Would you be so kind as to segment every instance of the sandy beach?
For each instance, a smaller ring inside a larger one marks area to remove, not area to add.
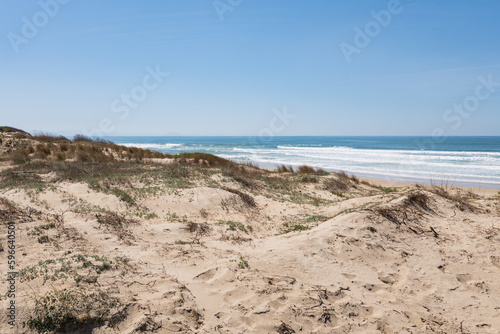
[[[463,190],[465,192],[471,192],[480,196],[489,197],[496,196],[500,192],[498,189],[481,187],[468,187],[454,186],[450,186],[450,187]],[[386,187],[412,187],[416,185],[415,183],[410,183],[390,181],[373,179],[364,178],[360,178],[360,179],[379,186]],[[425,185],[420,185],[425,188],[431,189],[434,187],[431,185]]]
[[[126,149],[115,145],[89,142],[42,144],[52,149],[44,159],[34,157],[44,148],[36,146],[28,163],[18,164],[6,159],[2,162],[0,200],[2,259],[8,259],[8,221],[15,225],[15,252],[17,277],[15,281],[16,327],[10,327],[5,311],[0,316],[0,332],[67,331],[101,333],[496,333],[500,327],[500,308],[499,193],[491,190],[470,191],[466,189],[420,186],[359,179],[340,173],[325,174],[305,169],[301,172],[279,173],[236,164],[208,155],[192,155],[135,159],[133,155],[146,157],[150,153],[130,149],[129,159],[118,160]],[[113,162],[97,162],[102,156],[71,161],[73,145],[76,155],[95,146],[115,157]],[[8,289],[8,267],[1,267],[2,283],[1,309],[7,309],[11,299],[4,295]],[[57,161],[57,151],[68,145],[67,161]],[[13,155],[4,147],[4,158]]]

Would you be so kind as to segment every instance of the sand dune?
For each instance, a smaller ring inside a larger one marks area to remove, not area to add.
[[[6,220],[17,221],[17,257],[20,274],[17,280],[17,328],[10,328],[4,311],[0,317],[0,332],[35,332],[44,328],[99,333],[498,333],[500,329],[500,251],[499,196],[479,196],[462,190],[446,189],[446,196],[432,189],[406,185],[394,188],[385,188],[354,179],[346,180],[348,188],[338,192],[326,189],[327,179],[343,181],[340,175],[312,176],[315,180],[292,174],[248,174],[245,183],[215,168],[179,167],[173,159],[164,163],[141,163],[144,168],[172,172],[171,168],[186,168],[189,175],[148,180],[143,172],[125,179],[103,177],[90,180],[61,180],[57,171],[37,174],[37,187],[16,178],[6,169],[2,175],[1,204],[2,228],[0,240],[6,258]],[[2,267],[2,290],[6,291],[7,270]],[[257,205],[251,206],[240,193],[251,195]],[[58,314],[42,309],[51,305],[62,312]],[[10,300],[2,295],[1,305],[5,310]],[[58,321],[52,324],[47,320],[50,315]],[[130,193],[130,199],[114,189]],[[179,180],[192,183],[179,186]],[[286,189],[287,182],[295,186]]]

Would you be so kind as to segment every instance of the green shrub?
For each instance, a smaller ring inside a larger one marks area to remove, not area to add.
[[[35,307],[27,323],[28,327],[41,333],[53,331],[54,332],[62,332],[73,331],[81,328],[86,325],[94,325],[98,326],[103,324],[107,321],[111,320],[110,315],[112,309],[120,304],[118,299],[111,297],[103,291],[95,291],[89,292],[82,288],[77,290],[59,290],[55,289],[46,294],[46,295],[36,299]]]

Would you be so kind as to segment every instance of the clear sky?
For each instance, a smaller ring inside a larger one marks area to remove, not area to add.
[[[3,0],[0,4],[0,125],[11,125],[31,132],[41,130],[60,134],[91,133],[107,135],[257,135],[266,129],[276,135],[433,135],[500,135],[500,2],[496,0],[464,0],[444,1],[422,0],[215,0],[43,0]]]

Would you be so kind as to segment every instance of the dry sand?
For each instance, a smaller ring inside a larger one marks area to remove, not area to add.
[[[455,202],[409,184],[378,183],[384,186],[398,186],[398,191],[387,193],[371,186],[359,184],[340,197],[322,189],[315,184],[305,184],[300,191],[326,200],[321,204],[299,203],[285,197],[274,197],[263,191],[244,188],[216,173],[210,180],[190,188],[173,188],[136,197],[139,204],[129,205],[112,194],[94,190],[87,183],[57,182],[39,192],[35,189],[1,189],[0,196],[12,202],[17,208],[17,269],[29,268],[17,282],[17,328],[7,325],[6,309],[10,300],[3,295],[1,300],[0,333],[31,332],[22,324],[35,316],[36,300],[42,301],[44,295],[66,289],[88,293],[95,291],[120,300],[116,305],[109,305],[111,322],[79,328],[74,332],[111,333],[491,333],[500,333],[500,204],[497,191],[487,191],[469,200],[472,206],[460,210]],[[100,223],[97,213],[104,210],[125,214],[137,221],[117,227]],[[255,208],[247,205],[235,194],[212,185],[226,184],[252,194],[257,204]],[[5,250],[1,254],[2,295],[6,292],[6,223],[1,223],[0,242]],[[428,208],[405,202],[411,193],[426,194]],[[375,212],[380,208],[397,208],[397,219],[392,221]],[[203,231],[199,225],[188,226],[187,222],[207,223],[211,231]],[[285,232],[293,226],[308,226],[309,229]],[[110,266],[103,266],[102,257],[111,260]],[[9,206],[3,203],[0,208],[5,215]],[[79,261],[79,253],[91,262]],[[54,175],[47,174],[40,177],[50,179]]]

